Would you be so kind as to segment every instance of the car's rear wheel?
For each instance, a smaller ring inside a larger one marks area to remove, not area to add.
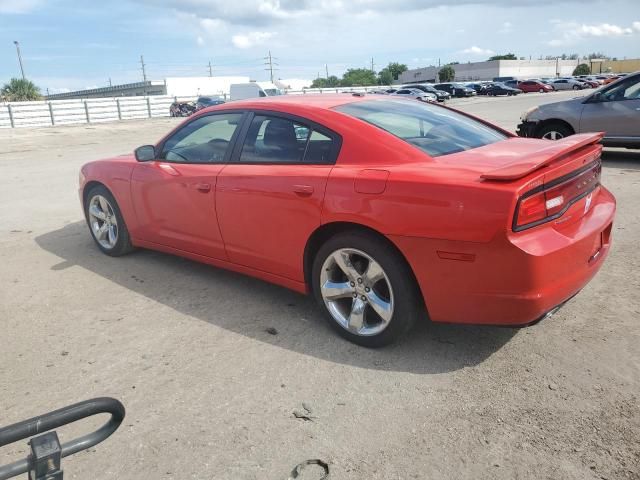
[[[130,238],[125,222],[118,205],[115,199],[109,190],[102,185],[97,185],[92,187],[86,196],[85,203],[85,215],[93,238],[100,250],[104,253],[111,256],[120,256],[131,252],[134,248],[131,243]]]
[[[402,256],[387,242],[369,233],[355,231],[336,235],[330,239],[319,249],[313,265],[312,278],[313,291],[318,302],[326,312],[329,323],[340,335],[353,342],[366,347],[380,347],[392,343],[408,331],[423,310],[421,298],[412,273]]]
[[[552,122],[543,125],[537,132],[537,137],[542,139],[553,140],[560,140],[575,133],[567,126],[561,123],[556,122]]]

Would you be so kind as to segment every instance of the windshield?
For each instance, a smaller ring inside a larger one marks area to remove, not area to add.
[[[484,124],[456,112],[440,107],[424,103],[399,100],[385,99],[352,103],[339,106],[334,109],[380,128],[413,145],[433,157],[464,151],[490,144],[506,139],[506,135]]]
[[[281,94],[279,90],[274,88],[275,89],[266,89],[262,90],[266,93],[267,96],[276,96]]]

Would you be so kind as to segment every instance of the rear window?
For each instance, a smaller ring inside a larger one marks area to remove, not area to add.
[[[479,122],[450,110],[426,103],[398,100],[386,100],[356,102],[335,107],[335,110],[354,117],[384,130],[422,150],[433,157],[459,152],[476,148],[500,141],[508,138],[503,133]]]

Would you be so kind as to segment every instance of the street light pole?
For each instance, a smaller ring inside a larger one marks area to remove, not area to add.
[[[19,61],[22,77],[23,81],[26,77],[25,76],[21,54],[20,50],[19,43],[18,41],[14,41],[15,47],[16,45],[18,59]]]

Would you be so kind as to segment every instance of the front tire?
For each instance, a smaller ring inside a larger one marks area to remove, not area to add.
[[[109,190],[104,185],[96,185],[90,189],[85,198],[85,216],[93,239],[100,250],[104,253],[111,256],[121,256],[131,252],[134,248],[131,242],[129,234],[121,212],[115,199]]]
[[[360,345],[373,348],[391,344],[408,332],[423,310],[421,296],[411,271],[403,257],[390,245],[379,237],[365,232],[353,231],[339,234],[329,239],[319,250],[314,260],[312,274],[312,288],[317,301],[323,309],[332,328],[347,340]]]
[[[567,126],[561,123],[556,122],[553,122],[542,125],[537,132],[537,137],[542,139],[553,140],[559,140],[574,134],[573,130]]]

